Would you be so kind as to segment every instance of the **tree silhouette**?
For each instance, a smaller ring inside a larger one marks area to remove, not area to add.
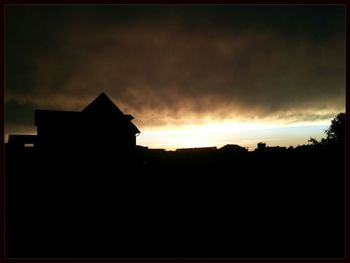
[[[345,143],[345,123],[346,117],[345,113],[339,113],[331,122],[331,124],[329,128],[325,130],[325,132],[327,136],[326,138],[322,138],[320,142],[316,140],[316,139],[312,137],[307,141],[313,145],[323,145],[336,144],[340,145]]]
[[[345,142],[345,113],[339,113],[332,121],[330,127],[325,131],[327,135],[327,138],[328,142],[336,142],[341,143]]]

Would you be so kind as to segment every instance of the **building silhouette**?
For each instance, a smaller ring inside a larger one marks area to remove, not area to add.
[[[125,114],[108,98],[106,94],[102,93],[80,112],[66,111],[36,110],[34,123],[37,127],[37,135],[10,135],[6,148],[6,228],[7,232],[6,241],[6,252],[8,256],[48,256],[85,256],[84,251],[91,251],[90,256],[102,256],[106,244],[100,246],[91,239],[98,240],[104,238],[96,233],[84,238],[84,229],[102,229],[106,226],[112,234],[114,226],[121,222],[111,210],[120,202],[110,195],[119,188],[117,195],[121,198],[132,186],[124,174],[134,172],[136,156],[136,137],[140,132],[132,122],[133,116]],[[103,215],[98,216],[99,207],[104,207]],[[123,236],[123,229],[118,229],[119,235]],[[114,185],[115,189],[107,188]],[[113,176],[108,174],[114,172]],[[122,243],[120,238],[120,247]]]
[[[63,147],[68,148],[74,148],[74,146],[82,147],[86,146],[90,148],[97,147],[102,144],[104,148],[108,145],[113,149],[124,153],[134,151],[136,144],[136,137],[140,132],[136,126],[131,121],[134,116],[125,114],[109,99],[105,93],[103,93],[80,112],[66,111],[36,110],[34,123],[37,127],[37,135],[10,135],[8,142],[10,146],[14,144],[25,147],[32,146],[44,147],[47,151],[51,148]]]

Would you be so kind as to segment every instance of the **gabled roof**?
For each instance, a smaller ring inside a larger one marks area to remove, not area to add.
[[[87,106],[82,110],[82,113],[87,114],[109,115],[110,116],[112,115],[116,117],[120,120],[131,129],[132,132],[136,134],[141,132],[138,129],[131,121],[131,120],[135,118],[133,116],[128,114],[124,114],[113,102],[107,95],[103,92],[94,100]]]
[[[34,123],[36,126],[41,125],[53,124],[54,125],[61,125],[69,123],[76,122],[80,118],[87,120],[95,117],[108,116],[112,119],[125,125],[135,134],[140,133],[138,129],[131,121],[133,118],[133,116],[128,114],[124,114],[108,97],[105,93],[102,93],[86,107],[80,112],[68,111],[37,110],[35,110],[35,118]]]
[[[83,109],[82,112],[92,112],[105,113],[115,113],[122,116],[124,114],[111,100],[105,93],[101,93],[97,98],[93,100],[90,104]]]

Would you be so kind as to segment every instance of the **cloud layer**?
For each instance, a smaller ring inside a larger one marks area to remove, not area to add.
[[[234,6],[207,8],[203,6],[145,7],[113,6],[113,8],[68,6],[58,7],[11,6],[6,8],[5,85],[5,106],[6,124],[25,124],[29,118],[27,111],[37,108],[80,110],[101,92],[106,92],[122,110],[135,116],[135,122],[143,129],[168,125],[183,125],[228,120],[274,120],[286,122],[323,120],[332,118],[336,113],[345,110],[345,56],[344,11],[341,6],[331,6],[327,9],[314,6],[295,7],[271,6],[242,7]]]

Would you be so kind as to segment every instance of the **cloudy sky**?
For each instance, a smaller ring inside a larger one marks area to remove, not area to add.
[[[260,141],[264,141],[269,145],[295,145],[307,143],[310,136],[318,138],[324,137],[323,131],[337,113],[345,111],[345,7],[340,5],[132,5],[7,5],[5,9],[5,141],[8,133],[35,133],[34,118],[34,109],[71,110],[79,111],[103,91],[126,113],[133,115],[141,134],[137,139],[138,144],[155,148],[171,149],[184,147],[217,146],[233,143],[252,148]]]

